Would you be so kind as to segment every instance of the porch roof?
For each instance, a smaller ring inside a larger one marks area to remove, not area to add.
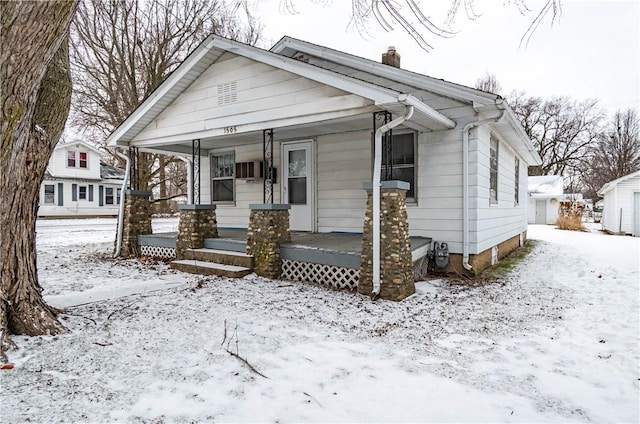
[[[373,109],[364,107],[354,111],[353,116],[362,115],[373,110],[386,110],[396,115],[403,115],[410,105],[414,108],[413,119],[405,125],[421,131],[450,129],[456,126],[455,122],[411,94],[379,85],[374,83],[338,73],[279,54],[213,35],[209,35],[185,60],[128,118],[117,127],[107,139],[108,146],[126,146],[183,92],[213,64],[220,60],[227,52],[269,65],[370,100],[374,105]],[[310,116],[295,120],[280,119],[278,126],[293,132],[298,131],[306,124],[333,121],[337,124],[346,124],[345,120],[334,121],[341,116],[324,115],[318,116]],[[224,136],[224,128],[213,128],[197,134],[182,134],[182,139],[208,138]],[[239,132],[257,132],[269,128],[276,128],[274,122],[245,126]],[[173,140],[169,139],[163,140],[162,144],[180,143],[177,137]]]

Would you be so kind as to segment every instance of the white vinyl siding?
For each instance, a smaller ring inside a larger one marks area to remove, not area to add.
[[[636,176],[620,182],[613,188],[605,194],[603,209],[602,224],[605,229],[615,233],[620,232],[627,234],[633,234],[634,228],[634,192],[640,192],[640,176]]]
[[[244,125],[300,116],[303,110],[306,116],[311,114],[346,110],[372,105],[371,101],[365,99],[247,58],[227,54],[228,59],[214,64],[205,72],[135,138],[136,141],[152,140],[162,137],[201,131],[216,130],[231,126],[239,130]],[[224,101],[220,102],[219,87],[230,87],[235,85],[235,91],[222,93]]]
[[[348,232],[362,232],[366,202],[366,192],[363,187],[363,183],[370,181],[372,176],[371,131],[361,131],[317,137],[317,177],[318,231],[323,232],[337,231]]]
[[[485,194],[475,197],[470,201],[471,215],[470,227],[471,247],[471,254],[477,254],[525,231],[527,227],[527,203],[521,202],[522,207],[514,208],[513,200],[515,195],[515,175],[513,166],[516,156],[507,143],[498,136],[492,133],[487,125],[473,131],[478,139],[475,148],[470,151],[470,158],[472,162],[478,164],[478,173],[470,180],[474,181],[471,186],[477,186],[475,190]],[[499,143],[499,153],[497,181],[497,205],[489,205],[487,198],[490,186],[490,140],[492,136],[497,138]],[[526,186],[526,172],[519,172],[520,187]],[[471,170],[475,166],[470,166]]]

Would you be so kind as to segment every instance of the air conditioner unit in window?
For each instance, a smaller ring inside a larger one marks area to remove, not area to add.
[[[246,162],[237,162],[235,165],[235,178],[248,181],[256,180],[260,180],[264,179],[263,161],[248,161]],[[277,173],[275,167],[273,170],[273,181],[275,184],[277,177]]]

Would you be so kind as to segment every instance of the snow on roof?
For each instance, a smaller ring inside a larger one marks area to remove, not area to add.
[[[544,176],[528,176],[528,191],[531,196],[535,197],[550,196],[548,197],[557,196],[563,196],[563,180],[561,175],[546,175]]]
[[[639,170],[624,176],[612,181],[605,184],[603,186],[597,193],[600,196],[602,196],[620,183],[631,178],[638,176],[640,176],[640,170]]]
[[[105,163],[101,161],[100,164],[100,175],[102,179],[120,179],[120,180],[124,179],[125,171],[121,169]]]

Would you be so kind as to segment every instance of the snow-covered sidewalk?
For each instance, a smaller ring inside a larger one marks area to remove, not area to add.
[[[74,307],[63,318],[71,333],[55,337],[15,338],[21,350],[9,353],[16,369],[0,372],[0,411],[3,422],[346,422],[633,422],[639,421],[640,309],[640,240],[628,237],[560,231],[548,226],[530,226],[529,237],[539,241],[533,252],[504,281],[471,287],[435,280],[418,283],[418,294],[400,303],[378,301],[309,284],[268,281],[252,275],[240,280],[203,278],[170,270],[165,264],[110,260],[114,225],[103,220],[42,222],[38,226],[39,270],[46,297],[54,304],[79,304],[99,292],[105,300]],[[157,220],[154,225],[171,232],[176,220]],[[262,377],[225,349],[237,353],[268,378]],[[160,284],[174,287],[154,291]]]

